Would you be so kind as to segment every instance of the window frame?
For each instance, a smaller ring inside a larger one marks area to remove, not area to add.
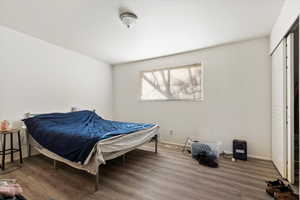
[[[142,102],[165,102],[169,101],[176,102],[176,101],[181,102],[187,101],[188,102],[199,102],[204,101],[204,71],[203,64],[201,63],[195,63],[193,64],[183,65],[172,67],[166,67],[158,68],[151,70],[144,70],[139,72],[139,82],[140,91],[138,99]],[[142,99],[143,89],[143,77],[144,73],[155,72],[167,70],[181,69],[184,68],[188,68],[192,67],[200,67],[201,69],[200,82],[201,82],[200,86],[202,91],[200,95],[202,96],[198,99]]]

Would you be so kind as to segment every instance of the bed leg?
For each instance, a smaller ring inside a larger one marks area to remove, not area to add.
[[[100,164],[97,169],[96,177],[94,178],[96,178],[95,183],[95,192],[98,191],[99,187],[100,172]]]
[[[53,160],[53,168],[56,169],[57,164],[56,160]]]
[[[32,148],[31,144],[28,144],[27,147],[28,157],[31,157],[32,153]]]
[[[125,165],[126,158],[126,154],[122,155],[122,164]]]
[[[32,149],[32,147],[29,140],[29,134],[27,130],[26,131],[27,146],[27,151],[28,157],[31,157]]]
[[[158,136],[157,134],[154,138],[155,142],[155,152],[157,155],[158,151]]]

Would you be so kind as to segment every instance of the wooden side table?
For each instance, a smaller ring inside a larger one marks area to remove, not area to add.
[[[20,132],[20,130],[18,129],[12,129],[10,130],[0,130],[0,136],[2,136],[2,151],[0,151],[0,155],[2,155],[2,160],[1,169],[4,170],[5,170],[5,156],[10,154],[11,156],[11,162],[14,162],[14,153],[19,152],[20,158],[20,164],[24,163],[23,162],[21,145]],[[17,134],[18,140],[18,149],[14,148],[13,143],[14,142],[13,139],[14,134]],[[9,135],[10,135],[10,148],[8,149],[6,149],[6,136]]]

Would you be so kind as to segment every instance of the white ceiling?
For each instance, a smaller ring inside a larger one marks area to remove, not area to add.
[[[0,24],[49,42],[113,64],[163,56],[197,49],[229,42],[268,35],[279,13],[284,0],[0,0]],[[129,9],[138,15],[139,19],[133,28],[127,29],[119,19],[119,8]]]

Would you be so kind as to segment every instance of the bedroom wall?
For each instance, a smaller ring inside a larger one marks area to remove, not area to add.
[[[82,109],[96,109],[99,114],[107,118],[112,118],[112,78],[111,66],[105,63],[66,49],[51,44],[5,27],[0,26],[0,121],[5,119],[16,122],[22,118],[26,112],[38,113],[53,112],[63,112],[70,111],[71,106],[75,106]]]
[[[161,140],[173,143],[183,144],[185,140],[188,136],[208,141],[222,141],[222,150],[232,151],[232,140],[235,138],[248,140],[249,154],[261,158],[270,159],[271,155],[271,61],[268,54],[269,50],[269,38],[265,37],[252,40],[214,47],[192,52],[133,63],[117,65],[113,67],[113,81],[114,101],[113,108],[114,118],[118,120],[144,122],[155,122],[159,124],[161,128]],[[202,62],[204,66],[204,101],[200,102],[178,102],[174,101],[164,102],[144,102],[139,100],[140,88],[139,71],[190,64],[198,62]]]

